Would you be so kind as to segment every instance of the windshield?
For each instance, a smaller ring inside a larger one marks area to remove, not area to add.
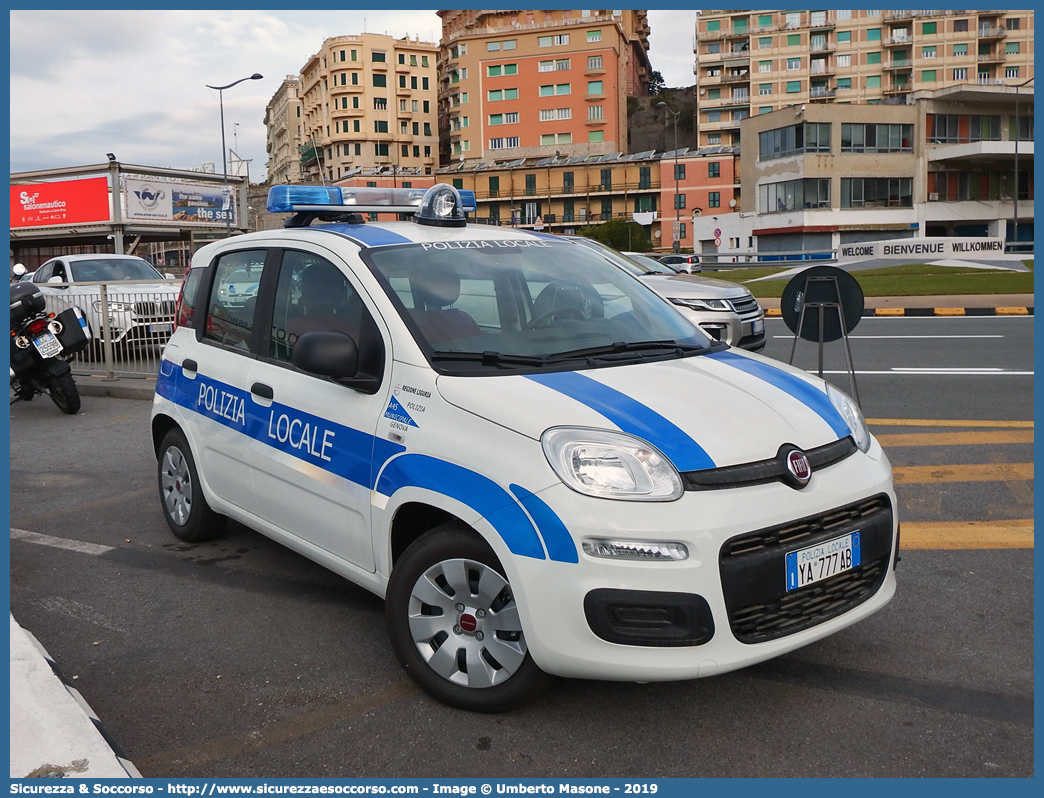
[[[647,267],[649,273],[672,275],[678,274],[678,271],[665,264],[645,255],[638,253],[620,253],[625,257],[641,266]]]
[[[152,281],[165,279],[147,261],[139,259],[106,258],[72,261],[69,265],[72,271],[72,281],[77,282],[143,281]]]
[[[444,371],[459,373],[494,368],[542,368],[577,359],[591,360],[591,366],[653,358],[660,359],[704,351],[712,343],[702,332],[649,289],[597,253],[572,243],[547,239],[458,241],[369,249],[362,255],[380,277],[418,341],[427,349],[433,365]]]

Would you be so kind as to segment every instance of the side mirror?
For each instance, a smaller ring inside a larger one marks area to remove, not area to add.
[[[65,282],[63,278],[58,276],[53,276],[47,279],[47,284],[59,284]]]
[[[292,363],[302,370],[319,375],[340,379],[355,377],[358,371],[359,352],[355,341],[345,333],[333,331],[313,331],[302,334],[294,346],[292,357]]]
[[[164,273],[164,279],[171,280],[172,280],[176,279],[175,275],[174,275],[170,273]]]

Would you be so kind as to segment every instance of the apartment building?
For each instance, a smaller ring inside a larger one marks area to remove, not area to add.
[[[815,103],[903,104],[914,91],[943,89],[959,85],[1015,85],[1033,78],[1033,10],[926,10],[920,11],[856,10],[758,10],[697,12],[694,68],[698,92],[698,133],[700,146],[739,144],[741,122],[749,116],[770,113],[787,106]]]
[[[661,239],[653,248],[668,251],[673,248],[673,241],[677,239],[680,251],[700,252],[700,243],[695,237],[695,220],[703,216],[740,211],[740,148],[716,146],[693,151],[683,150],[678,152],[676,158],[673,152],[664,153],[660,161],[660,182],[663,188]]]
[[[692,219],[700,251],[730,257],[756,251],[760,253],[823,252],[862,242],[921,237],[972,237],[996,239],[1003,250],[1020,251],[1033,241],[1034,199],[1034,97],[1029,87],[965,84],[933,91],[915,91],[905,105],[807,104],[752,117],[743,122],[741,177],[746,196],[742,212]],[[709,244],[715,236],[723,241],[718,247]]]
[[[527,11],[439,10],[443,25],[439,56],[440,151],[443,166],[452,161],[507,159],[553,156],[603,155],[627,151],[627,97],[647,95],[649,75],[647,11],[591,11],[546,10]]]
[[[353,170],[376,167],[403,167],[431,174],[436,164],[438,145],[436,67],[438,49],[436,44],[369,33],[328,38],[318,52],[308,58],[301,71],[299,89],[303,123],[300,144],[301,179],[334,182]]]
[[[302,106],[299,98],[300,82],[296,75],[287,75],[266,107],[264,121],[267,137],[266,145],[268,183],[273,184],[296,183],[301,181],[301,160],[299,150],[303,129]]]

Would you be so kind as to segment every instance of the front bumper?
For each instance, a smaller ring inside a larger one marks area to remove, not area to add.
[[[538,666],[551,673],[568,677],[644,681],[688,679],[729,671],[769,659],[829,635],[877,611],[889,601],[895,591],[894,556],[897,521],[890,466],[875,441],[868,455],[858,453],[813,475],[812,481],[801,491],[776,483],[734,489],[688,492],[679,501],[666,503],[612,502],[585,497],[559,485],[540,494],[568,527],[580,552],[578,564],[511,558],[511,582],[520,601],[528,646]],[[786,591],[783,560],[787,552],[860,528],[866,546],[863,566],[791,592]],[[681,542],[690,550],[688,559],[674,562],[620,561],[590,557],[580,549],[584,537],[608,537]],[[750,545],[753,531],[766,539]],[[855,507],[842,517],[835,511]]]

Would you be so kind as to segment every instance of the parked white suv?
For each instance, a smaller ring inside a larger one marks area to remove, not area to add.
[[[177,328],[162,354],[151,421],[161,505],[173,534],[189,542],[212,538],[231,517],[385,598],[391,646],[410,677],[439,700],[470,710],[499,711],[528,699],[546,685],[550,676],[642,681],[692,679],[740,668],[806,645],[877,612],[894,594],[898,527],[890,464],[850,397],[802,371],[713,340],[640,281],[592,250],[568,241],[497,226],[466,225],[468,193],[440,184],[425,192],[298,186],[272,187],[268,210],[294,213],[287,227],[229,238],[198,250],[183,285]],[[247,263],[264,263],[254,301],[234,302],[220,290]],[[364,214],[414,212],[413,221],[367,222]]]

